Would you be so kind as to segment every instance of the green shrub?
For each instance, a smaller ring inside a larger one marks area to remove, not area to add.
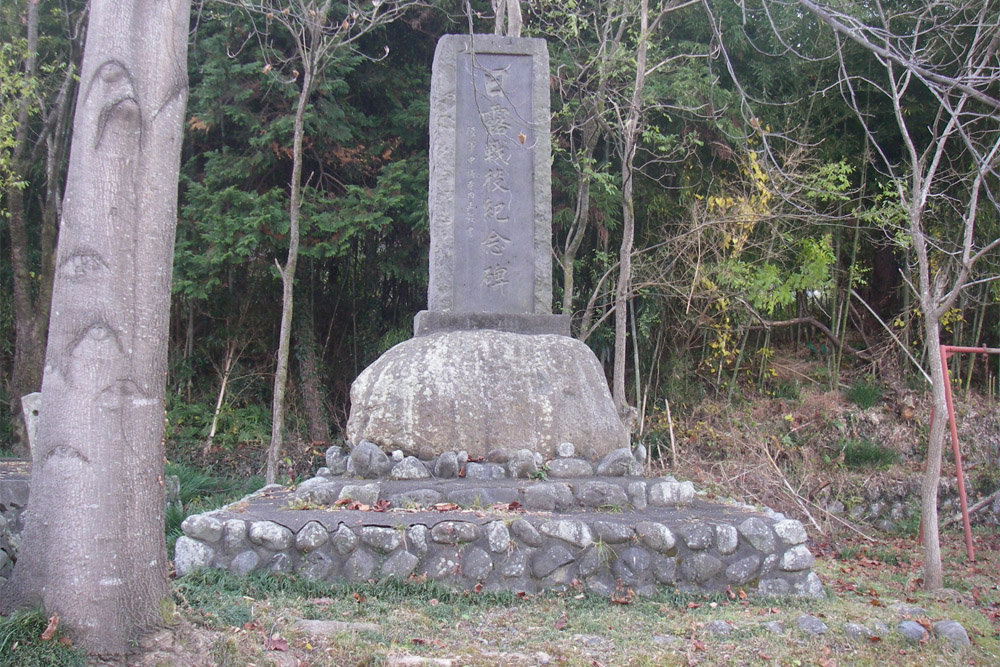
[[[894,451],[869,440],[857,439],[840,440],[839,447],[843,454],[844,464],[849,467],[862,468],[878,468],[890,466],[898,460],[898,454]]]
[[[854,383],[847,392],[847,398],[854,404],[863,409],[868,409],[876,405],[881,401],[883,392],[881,387],[874,383],[867,381],[859,380]]]

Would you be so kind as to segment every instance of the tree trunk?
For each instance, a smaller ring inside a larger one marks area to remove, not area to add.
[[[921,489],[921,516],[923,528],[924,568],[924,587],[929,590],[935,590],[943,587],[943,574],[940,545],[938,517],[938,488],[941,474],[943,445],[948,424],[948,416],[944,384],[945,380],[941,363],[938,318],[924,317],[925,338],[928,343],[928,362],[931,374],[934,417],[928,436],[927,461]]]
[[[304,130],[304,117],[312,85],[312,67],[307,54],[303,54],[304,70],[302,87],[298,98],[294,124],[293,149],[293,167],[290,187],[289,226],[289,247],[285,267],[279,267],[282,280],[282,313],[280,327],[278,355],[273,390],[271,439],[267,457],[266,482],[272,484],[277,480],[278,462],[283,445],[284,417],[284,400],[287,381],[291,330],[294,300],[294,283],[299,247],[299,220],[301,204],[301,186],[302,146]]]
[[[315,445],[327,445],[331,439],[321,374],[321,361],[317,353],[318,348],[311,317],[298,317],[296,321],[296,338],[297,356],[303,405],[308,427],[310,441]]]
[[[642,96],[646,75],[646,65],[649,35],[649,19],[648,0],[640,0],[640,31],[637,48],[635,83],[627,112],[622,143],[622,181],[623,235],[620,252],[618,281],[615,298],[615,340],[612,394],[615,406],[623,418],[629,410],[625,389],[625,379],[627,332],[627,305],[631,290],[631,257],[634,240],[634,230],[633,165],[639,138],[638,130],[642,109]]]
[[[572,315],[574,311],[573,306],[575,287],[575,273],[574,268],[575,258],[585,236],[589,219],[591,184],[592,179],[590,173],[593,156],[599,136],[599,127],[597,118],[591,118],[584,123],[580,163],[580,170],[574,218],[567,236],[563,258],[564,282],[562,309],[563,314]]]
[[[177,183],[187,89],[186,64],[189,0],[137,0],[127,3],[93,0],[73,130],[73,141],[58,249],[36,454],[31,483],[31,507],[19,558],[3,596],[4,610],[40,603],[46,614],[57,614],[77,645],[97,656],[125,654],[139,636],[162,623],[164,606],[169,604],[163,524],[163,427],[171,269],[176,218]]]

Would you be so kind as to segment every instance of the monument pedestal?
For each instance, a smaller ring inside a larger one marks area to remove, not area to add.
[[[414,319],[414,336],[421,336],[434,333],[488,329],[523,334],[549,334],[570,336],[570,316],[560,314],[530,314],[463,312],[457,313],[425,310],[417,313]]]
[[[465,450],[473,460],[495,449],[514,451],[527,448],[551,459],[560,442],[572,442],[578,450],[598,457],[629,444],[629,437],[615,410],[600,363],[589,347],[572,337],[553,335],[528,335],[492,330],[442,332],[415,337],[390,349],[358,376],[351,388],[352,406],[346,436],[354,445],[365,439],[388,451],[399,449],[410,455]]]

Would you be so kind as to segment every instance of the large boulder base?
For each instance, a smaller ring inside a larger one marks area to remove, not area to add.
[[[493,449],[529,449],[553,458],[558,444],[571,441],[579,451],[601,456],[614,449],[628,446],[629,436],[615,410],[600,363],[588,346],[573,338],[555,335],[528,335],[489,330],[438,333],[411,339],[393,347],[360,374],[352,385],[347,437],[353,444],[367,439],[387,451],[400,449],[407,454],[427,453],[428,446],[435,456],[450,450],[466,450],[471,458],[483,457]]]

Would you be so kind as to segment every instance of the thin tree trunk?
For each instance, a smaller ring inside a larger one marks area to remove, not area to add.
[[[177,184],[187,90],[186,64],[189,0],[138,0],[128,3],[92,0],[57,257],[51,323],[43,382],[36,464],[31,479],[31,508],[13,575],[0,597],[5,610],[40,603],[47,614],[57,614],[77,645],[97,656],[127,654],[141,635],[164,622],[163,612],[170,604],[163,522],[163,426],[171,271],[176,214]]]
[[[283,445],[284,417],[284,401],[287,382],[290,342],[294,300],[294,282],[298,256],[300,230],[302,147],[304,128],[304,117],[313,81],[312,65],[305,53],[303,58],[304,68],[303,81],[296,108],[293,143],[293,167],[290,187],[289,228],[289,247],[285,267],[278,267],[282,281],[282,313],[280,327],[278,354],[273,391],[271,439],[267,457],[266,482],[270,484],[276,483],[278,463]]]

